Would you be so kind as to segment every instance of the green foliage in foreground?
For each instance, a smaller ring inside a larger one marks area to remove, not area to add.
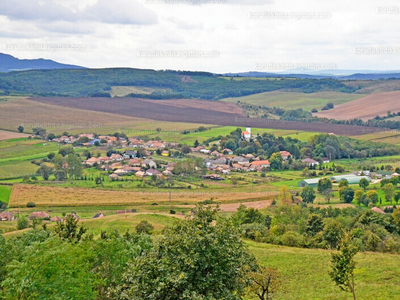
[[[255,260],[241,240],[234,226],[228,219],[217,220],[217,210],[210,207],[199,206],[193,210],[193,215],[184,221],[180,221],[165,231],[165,235],[161,237],[153,243],[148,235],[133,235],[126,233],[123,237],[117,232],[102,232],[99,239],[94,239],[71,215],[62,223],[58,223],[52,232],[47,229],[44,223],[41,230],[37,221],[33,230],[26,232],[19,238],[13,238],[8,241],[0,235],[0,299],[161,299],[230,299],[235,300],[243,299],[246,288],[251,282],[249,272],[257,272],[259,268]]]
[[[141,299],[168,300],[191,299],[242,299],[244,290],[248,283],[247,280],[248,272],[252,269],[256,271],[257,267],[254,260],[247,250],[232,224],[225,220],[219,220],[215,226],[211,223],[215,221],[217,211],[199,206],[194,211],[194,217],[175,225],[166,231],[164,236],[154,244],[154,248],[149,252],[129,263],[128,270],[124,276],[124,284],[117,290],[120,295],[120,299]]]

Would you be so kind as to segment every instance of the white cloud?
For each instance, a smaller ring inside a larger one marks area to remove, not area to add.
[[[40,0],[0,0],[0,15],[6,16],[12,20],[32,20],[48,22],[55,21],[64,21],[68,22],[85,21],[91,21],[114,24],[153,24],[157,22],[157,18],[156,14],[135,0],[115,0],[111,1],[103,0],[99,0],[95,3],[87,6],[83,9],[67,7],[52,0],[38,1]]]
[[[96,0],[0,0],[0,45],[20,42],[45,43],[84,44],[88,47],[86,51],[68,53],[56,52],[39,53],[41,57],[56,59],[62,62],[79,64],[91,67],[107,67],[120,66],[144,68],[204,70],[216,72],[247,71],[254,69],[255,63],[334,63],[338,68],[365,69],[400,69],[400,55],[362,55],[353,53],[354,47],[400,47],[397,36],[400,29],[399,14],[378,14],[376,8],[384,6],[400,6],[397,0],[385,0],[385,5],[379,0],[371,0],[366,2],[361,0],[328,2],[311,0],[282,0],[278,1],[238,0],[225,0],[221,3],[205,3],[201,5],[187,5],[159,0],[153,2],[146,0],[118,0],[114,1]],[[219,51],[219,58],[203,59],[161,58],[137,58],[136,51],[167,51]],[[252,19],[249,14],[255,12],[325,12],[331,14],[328,19]],[[23,57],[39,56],[38,52],[29,53],[11,52],[10,54]]]

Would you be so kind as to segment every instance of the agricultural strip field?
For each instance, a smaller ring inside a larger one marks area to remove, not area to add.
[[[74,108],[58,106],[25,99],[16,99],[16,100],[0,103],[0,128],[8,130],[16,130],[19,125],[25,126],[25,132],[31,133],[34,127],[41,127],[52,133],[61,134],[66,131],[72,134],[86,132],[104,134],[117,132],[124,132],[131,135],[136,134],[146,134],[146,131],[154,131],[159,127],[166,131],[180,131],[194,129],[205,124],[181,123],[176,123],[157,121],[142,118],[139,113],[139,117],[131,117],[125,115],[94,111],[83,110],[78,108]],[[109,101],[107,105],[112,106]],[[110,102],[115,100],[109,99]]]
[[[0,130],[0,141],[13,139],[24,138],[28,137],[30,135],[20,133],[12,132],[8,131]]]
[[[342,104],[361,98],[366,95],[360,94],[354,94],[335,92],[302,93],[296,92],[290,92],[274,91],[272,92],[268,92],[246,96],[240,97],[222,99],[221,101],[235,103],[240,102],[259,106],[276,107],[280,107],[286,109],[295,109],[302,108],[303,110],[310,111],[314,108],[319,110],[331,101],[335,106]]]
[[[15,184],[9,202],[9,208],[25,207],[28,202],[34,202],[38,207],[59,206],[67,207],[92,205],[97,206],[120,205],[142,205],[155,203],[160,204],[192,204],[212,198],[217,202],[224,203],[231,203],[243,201],[252,201],[269,200],[278,195],[279,191],[258,191],[250,192],[243,190],[237,191],[225,191],[221,192],[217,191],[180,191],[167,192],[163,191],[119,191],[65,187],[57,187],[33,185]]]
[[[353,299],[352,294],[344,292],[334,285],[328,274],[330,267],[330,255],[331,251],[324,250],[295,248],[285,247],[253,242],[247,242],[250,250],[260,261],[262,265],[278,268],[282,275],[282,291],[287,291],[278,297],[273,299],[297,300],[312,299],[323,299],[336,300]],[[355,283],[357,299],[371,299],[376,300],[399,299],[400,295],[399,273],[398,268],[400,256],[385,253],[371,253],[367,252],[357,254],[356,258]]]
[[[64,98],[36,97],[31,99],[36,102],[65,107],[73,108],[77,108],[85,110],[105,112],[140,118],[152,118],[161,121],[211,124],[227,126],[239,126],[237,127],[250,126],[256,128],[264,128],[290,130],[297,130],[313,132],[332,133],[340,135],[359,135],[364,133],[366,127],[357,126],[320,123],[295,122],[264,119],[249,119],[235,109],[232,113],[226,112],[232,104],[221,102],[197,101],[196,104],[187,104],[183,106],[184,101],[191,102],[195,100],[179,100],[179,102],[170,100],[166,102],[163,100],[149,100],[133,98]],[[368,130],[375,131],[380,131],[383,129],[377,128],[368,128]],[[113,105],[109,104],[111,100]],[[199,103],[205,103],[200,106]]]
[[[396,91],[394,92],[380,93],[369,95],[354,101],[337,106],[334,108],[326,111],[322,111],[315,114],[316,116],[342,120],[353,119],[355,118],[365,120],[371,119],[377,116],[386,116],[388,111],[395,112],[400,111],[400,91]]]
[[[354,138],[362,140],[370,141],[375,142],[379,142],[383,143],[400,145],[400,131],[395,130],[392,130],[388,131],[380,132],[378,133],[368,134],[352,137]]]

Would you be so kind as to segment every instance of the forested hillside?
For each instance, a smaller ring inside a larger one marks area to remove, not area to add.
[[[110,97],[111,86],[128,86],[143,87],[168,90],[163,92],[155,92],[146,95],[134,94],[130,96],[158,99],[175,98],[198,98],[212,100],[216,100],[229,97],[236,97],[270,91],[282,90],[309,93],[321,91],[338,91],[348,93],[354,92],[357,88],[346,85],[339,81],[331,79],[290,79],[282,78],[259,80],[248,79],[244,80],[231,80],[209,73],[202,72],[164,71],[146,70],[123,68],[116,69],[94,69],[72,70],[39,70],[5,73],[0,74],[0,90],[4,94],[20,94],[50,96],[101,96]]]

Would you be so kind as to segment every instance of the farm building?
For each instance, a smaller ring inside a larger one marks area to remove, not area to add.
[[[300,187],[305,187],[309,186],[314,187],[316,188],[320,179],[321,178],[314,178],[312,179],[305,179],[299,182],[298,185]]]
[[[3,211],[3,212],[0,213],[0,221],[13,221],[15,218],[13,214],[12,213]]]
[[[337,182],[338,183],[343,180],[345,180],[350,184],[359,184],[360,180],[364,178],[368,180],[370,183],[370,178],[367,176],[358,176],[351,174],[349,175],[341,175],[332,177],[329,179],[333,182]]]
[[[53,216],[50,220],[52,222],[62,222],[62,219],[61,218],[57,216]]]
[[[50,217],[49,214],[48,214],[44,212],[33,212],[32,214],[31,212],[31,216],[30,214],[28,218],[29,220],[38,219],[48,219]]]

